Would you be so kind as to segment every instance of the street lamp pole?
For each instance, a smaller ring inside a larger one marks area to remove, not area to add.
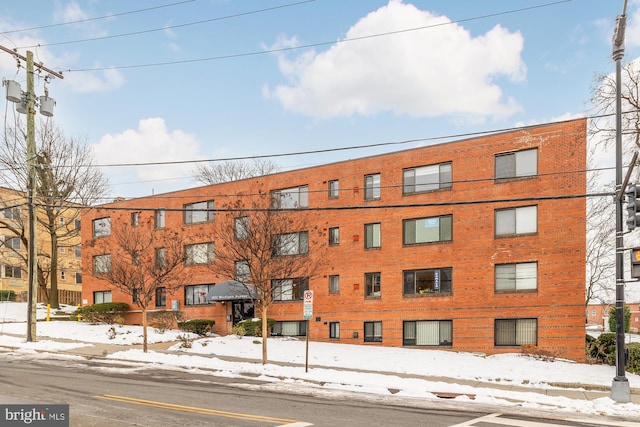
[[[616,201],[616,306],[615,310],[616,318],[616,375],[612,381],[611,394],[611,400],[622,403],[628,403],[631,399],[629,382],[625,375],[625,343],[624,294],[624,272],[623,255],[624,251],[623,236],[623,199],[622,194],[624,190],[622,186],[622,126],[621,103],[621,61],[624,56],[624,36],[625,32],[627,0],[625,0],[622,15],[617,16],[613,40],[612,58],[616,63],[616,190],[617,194]]]

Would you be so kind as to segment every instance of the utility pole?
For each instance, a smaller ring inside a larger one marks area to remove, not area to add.
[[[36,342],[37,300],[38,285],[37,280],[37,214],[35,204],[37,180],[36,173],[36,167],[37,159],[36,155],[35,128],[36,100],[34,86],[34,69],[37,65],[39,70],[44,71],[51,75],[62,79],[63,75],[45,67],[41,64],[34,64],[32,51],[27,51],[25,57],[10,49],[0,45],[0,50],[9,53],[18,59],[26,62],[27,80],[27,89],[25,94],[26,102],[27,128],[27,143],[26,152],[27,174],[28,233],[29,244],[27,257],[28,265],[28,279],[29,283],[28,290],[27,335],[27,342]],[[52,115],[51,111],[45,115]],[[44,97],[48,97],[46,91]]]
[[[622,185],[622,129],[621,106],[621,61],[624,56],[624,37],[625,33],[627,0],[625,0],[622,15],[617,16],[613,40],[612,58],[616,63],[616,196],[615,200],[616,212],[616,305],[615,309],[616,319],[616,375],[612,381],[611,394],[611,400],[622,403],[628,403],[631,399],[629,382],[625,374],[625,343],[624,294],[625,289],[623,255],[624,251],[623,236],[623,217],[622,210],[624,189]]]

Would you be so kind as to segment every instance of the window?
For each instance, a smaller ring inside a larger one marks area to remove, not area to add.
[[[596,315],[596,310],[592,310],[592,317],[595,317]]]
[[[110,217],[95,219],[92,221],[93,225],[93,237],[95,238],[109,236],[111,233],[111,228]]]
[[[294,279],[286,279],[272,280],[272,295],[274,301],[285,301],[302,300],[303,298],[304,291],[308,290],[308,278],[296,278]]]
[[[409,194],[435,190],[452,187],[452,163],[444,163],[442,164],[405,169],[403,172],[403,194]]]
[[[165,248],[156,248],[154,252],[155,256],[154,255],[155,261],[155,266],[157,269],[161,269],[166,267],[166,252]]]
[[[140,302],[140,296],[141,292],[139,288],[135,288],[133,289],[132,298],[132,303],[137,304],[141,303]]]
[[[407,321],[403,322],[403,345],[410,346],[452,346],[452,320],[436,320],[434,321]]]
[[[381,195],[380,186],[380,174],[374,174],[370,175],[365,175],[365,200],[369,200],[380,199]]]
[[[20,238],[17,237],[5,236],[5,247],[10,248],[16,250],[20,250],[21,246],[21,243]]]
[[[494,334],[495,346],[512,346],[533,345],[537,345],[537,319],[533,318],[527,318],[523,319],[495,319]]]
[[[523,207],[495,210],[495,233],[497,236],[508,235],[535,233],[537,232],[537,206],[528,206]]]
[[[381,297],[381,275],[378,271],[374,273],[365,273],[365,297]]]
[[[448,241],[452,241],[452,215],[446,215],[446,216],[423,218],[403,220],[403,244],[408,245],[428,243]]]
[[[248,238],[250,234],[249,219],[248,215],[243,217],[235,218],[235,233],[236,239],[240,240]]]
[[[364,322],[364,342],[382,342],[382,321],[371,321],[369,322]]]
[[[66,280],[66,272],[63,270],[61,270],[60,275],[61,280]]]
[[[18,207],[12,207],[8,208],[5,208],[3,211],[4,217],[8,219],[16,221],[20,220],[21,214],[20,208]]]
[[[208,304],[207,297],[209,291],[213,288],[214,284],[206,284],[202,285],[193,285],[185,286],[185,305],[199,305]]]
[[[403,289],[404,295],[429,295],[452,292],[452,268],[444,268],[440,269],[428,269],[403,271]]]
[[[184,224],[190,224],[201,223],[211,221],[214,219],[214,201],[206,201],[202,202],[194,203],[190,204],[186,204],[183,206],[184,210]]]
[[[337,245],[340,243],[339,232],[339,228],[337,227],[332,227],[334,228],[329,228],[329,245]]]
[[[59,217],[59,223],[61,226],[65,224],[65,218],[63,217]]]
[[[209,243],[191,244],[185,246],[186,265],[196,265],[209,264],[213,263],[214,259],[214,244],[210,242]]]
[[[271,194],[272,202],[272,207],[283,209],[294,209],[308,207],[308,186],[303,186],[295,187],[273,191]]]
[[[132,265],[140,265],[140,251],[137,250],[133,250],[131,256],[132,254]]]
[[[163,209],[159,209],[157,210],[156,210],[154,215],[155,227],[157,229],[164,228],[165,226],[165,210]]]
[[[281,256],[307,254],[308,250],[308,232],[302,232],[283,234],[275,236],[275,239],[273,253],[274,256]]]
[[[107,303],[112,302],[112,298],[111,291],[94,291],[93,294],[94,300],[94,304],[105,303]]]
[[[81,230],[81,220],[79,219],[75,219],[74,222],[74,226],[75,230]]]
[[[339,275],[330,275],[329,278],[329,293],[331,294],[335,294],[339,293]]]
[[[9,278],[22,278],[22,271],[21,267],[15,266],[5,265],[4,268],[4,277]]]
[[[271,331],[272,335],[289,336],[306,336],[306,321],[279,321],[274,324]]]
[[[235,280],[242,283],[246,283],[250,282],[250,269],[249,262],[245,260],[235,261]]]
[[[498,154],[495,157],[495,179],[499,179],[534,176],[537,175],[537,155],[538,151],[536,147],[535,149],[526,150],[508,153]]]
[[[329,338],[334,339],[339,339],[340,337],[340,323],[338,322],[330,322],[329,325]]]
[[[74,247],[74,251],[76,259],[77,258],[81,258],[81,247],[82,246],[78,245]]]
[[[82,284],[82,273],[80,272],[76,272],[75,275],[75,283],[78,284]]]
[[[537,262],[528,262],[530,263],[508,264],[495,265],[495,292],[502,292],[533,291],[537,289]]]
[[[65,246],[61,246],[59,247],[59,251],[61,254],[65,254],[66,252],[66,248]]]
[[[132,212],[131,215],[131,224],[134,228],[135,227],[139,226],[139,212]]]
[[[111,269],[111,258],[110,253],[106,255],[98,255],[93,257],[93,275],[108,273]]]
[[[166,288],[164,287],[158,287],[155,292],[155,306],[158,307],[166,307]]]
[[[365,249],[377,248],[381,247],[381,223],[374,223],[370,224],[365,224]]]
[[[332,180],[328,182],[328,196],[330,199],[334,198],[338,198],[339,192],[339,181],[337,180]]]

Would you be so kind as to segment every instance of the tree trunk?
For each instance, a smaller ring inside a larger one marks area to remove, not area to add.
[[[268,306],[263,306],[261,312],[262,310],[262,363],[263,365],[267,363],[267,341],[268,333],[267,310]]]
[[[51,289],[49,295],[49,303],[52,308],[59,308],[58,291],[58,247],[57,234],[54,232],[50,233],[51,247],[50,253],[51,257],[51,271],[49,276],[51,285]],[[55,228],[50,229],[55,230]],[[55,227],[54,223],[53,227]]]
[[[148,352],[147,328],[147,309],[143,307],[142,311],[142,315],[143,335],[143,352],[146,353]]]

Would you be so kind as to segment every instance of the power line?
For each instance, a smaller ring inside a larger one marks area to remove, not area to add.
[[[380,37],[422,30],[447,25],[499,16],[552,6],[573,1],[574,0],[560,0],[554,2],[485,15],[457,20],[448,22],[381,33],[351,38],[313,43],[299,46],[292,46],[266,50],[225,55],[210,57],[185,60],[129,65],[66,70],[66,72],[78,72],[99,71],[119,69],[144,68],[149,67],[174,65],[209,61],[254,56],[303,49],[350,42],[366,39]]]

